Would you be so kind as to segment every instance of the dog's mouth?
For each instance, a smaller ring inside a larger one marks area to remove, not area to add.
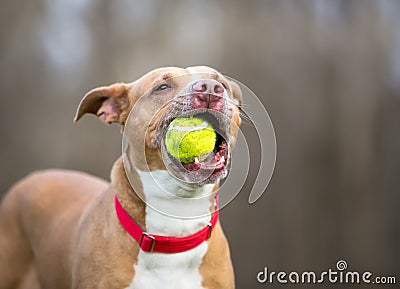
[[[165,140],[166,130],[164,131],[162,145],[162,152],[164,160],[168,170],[176,177],[188,182],[200,184],[213,183],[227,175],[230,160],[229,143],[229,119],[221,113],[206,109],[202,110],[197,110],[191,113],[185,113],[179,116],[189,116],[198,117],[204,120],[212,126],[216,134],[216,140],[214,148],[211,152],[206,155],[201,155],[182,161],[171,155],[166,149]],[[169,125],[174,119],[174,118],[167,120]]]

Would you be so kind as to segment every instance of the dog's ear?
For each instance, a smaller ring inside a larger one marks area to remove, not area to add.
[[[74,120],[76,123],[84,114],[89,113],[96,114],[103,122],[108,123],[116,122],[122,124],[124,123],[127,115],[127,109],[129,105],[129,99],[128,97],[131,85],[123,83],[117,83],[109,86],[99,87],[92,90],[84,96],[79,105]]]
[[[232,91],[232,95],[233,99],[237,101],[239,106],[241,105],[243,101],[242,92],[239,86],[236,82],[232,81],[229,81],[230,86]]]

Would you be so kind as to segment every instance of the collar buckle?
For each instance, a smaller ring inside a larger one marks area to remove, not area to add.
[[[143,232],[140,238],[139,244],[140,248],[142,248],[143,251],[145,249],[142,246],[142,242],[144,238],[144,236],[149,237],[147,238],[151,239],[151,243],[150,248],[147,252],[148,252],[152,253],[155,245],[155,237],[146,232]]]

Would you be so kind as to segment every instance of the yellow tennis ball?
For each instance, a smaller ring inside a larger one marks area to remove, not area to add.
[[[205,159],[214,149],[216,141],[216,134],[212,126],[206,121],[199,117],[180,117],[173,120],[168,127],[165,139],[165,145],[168,152],[175,158],[184,163],[192,163],[196,157],[201,161]]]

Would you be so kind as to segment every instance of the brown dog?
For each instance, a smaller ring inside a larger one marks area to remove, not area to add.
[[[61,289],[80,288],[84,289],[101,288],[107,289],[140,288],[234,288],[234,278],[228,245],[218,220],[213,201],[219,180],[226,176],[231,150],[235,142],[240,119],[238,106],[241,101],[241,93],[239,87],[225,78],[215,70],[207,67],[178,68],[170,67],[153,70],[131,84],[120,83],[91,90],[82,100],[77,111],[76,121],[86,113],[93,113],[106,123],[116,122],[124,126],[125,155],[116,161],[111,172],[111,183],[80,172],[53,170],[34,173],[17,183],[3,199],[0,209],[0,289],[22,288]],[[164,150],[164,136],[169,123],[180,114],[189,115],[200,115],[212,123],[219,135],[213,157],[183,165]],[[198,174],[202,166],[212,170],[199,181]],[[133,225],[138,224],[140,240],[134,236]],[[182,218],[182,216],[201,216],[196,218]]]

